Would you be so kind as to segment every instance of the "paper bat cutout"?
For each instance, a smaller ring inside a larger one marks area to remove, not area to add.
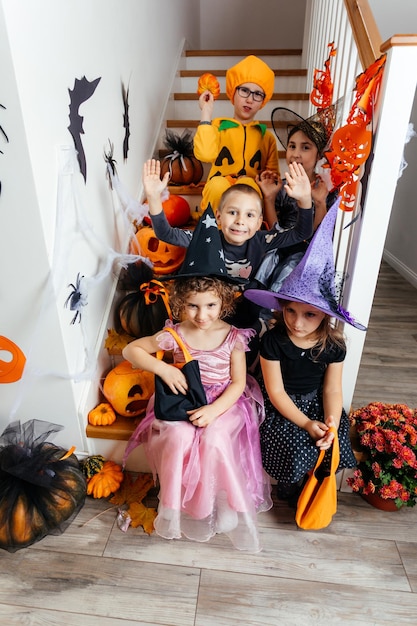
[[[122,94],[124,107],[123,124],[125,131],[125,135],[123,143],[123,157],[125,161],[128,157],[129,143],[130,131],[129,112],[128,114],[129,106],[128,100],[129,96],[129,86],[127,90],[122,82]]]
[[[89,82],[84,75],[81,79],[75,79],[73,90],[68,89],[70,95],[69,114],[70,124],[68,128],[73,138],[78,160],[80,166],[80,170],[86,183],[86,160],[80,134],[84,134],[83,125],[83,118],[79,113],[79,106],[93,95],[98,84],[101,79],[101,77]]]
[[[8,144],[9,141],[8,137],[2,126],[0,124],[0,133]],[[0,108],[5,109],[7,108],[4,105],[0,104]],[[1,182],[0,180],[0,195],[1,193]],[[3,152],[4,151],[0,150],[0,154],[3,154]]]

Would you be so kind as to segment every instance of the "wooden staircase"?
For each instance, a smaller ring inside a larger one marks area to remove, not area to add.
[[[174,87],[178,90],[173,93],[168,105],[165,125],[161,130],[156,152],[158,158],[163,159],[167,152],[163,142],[166,129],[174,129],[180,136],[185,129],[191,130],[196,128],[200,119],[200,110],[198,105],[197,84],[199,76],[206,72],[214,74],[219,80],[221,93],[214,106],[214,117],[229,117],[233,115],[233,108],[225,93],[225,80],[226,70],[248,55],[253,54],[261,58],[274,70],[276,90],[271,99],[260,112],[259,120],[271,128],[271,111],[278,106],[284,106],[306,116],[309,97],[309,91],[306,87],[307,71],[301,67],[301,50],[296,49],[284,50],[271,50],[186,50],[184,59],[185,69],[180,69]],[[87,425],[86,433],[89,438],[118,441],[128,440],[141,417],[129,418],[119,416],[111,426],[97,426]],[[170,193],[184,196],[190,204],[192,211],[198,211],[205,177],[210,167],[206,163],[203,180],[199,185],[183,186],[169,186]],[[285,151],[279,150],[281,173],[285,168]],[[113,356],[116,365],[122,358]]]
[[[306,115],[309,98],[309,91],[306,87],[307,70],[301,67],[301,49],[269,49],[266,50],[186,50],[184,60],[186,68],[179,71],[176,86],[179,90],[173,93],[165,126],[161,131],[157,156],[162,160],[167,153],[163,141],[166,128],[172,130],[180,135],[187,129],[191,131],[197,127],[200,119],[200,110],[198,104],[197,85],[198,79],[205,71],[214,74],[220,83],[221,92],[214,106],[214,117],[229,117],[233,115],[233,108],[225,92],[225,78],[227,69],[249,54],[253,54],[260,57],[273,69],[275,76],[275,91],[271,99],[260,112],[258,119],[272,129],[271,112],[276,106],[285,106],[302,115]],[[169,186],[170,193],[182,195],[189,201],[194,211],[199,201],[205,177],[209,170],[209,165],[205,163],[205,172],[202,182],[196,186]],[[285,152],[281,149],[279,153],[281,171],[285,170]]]

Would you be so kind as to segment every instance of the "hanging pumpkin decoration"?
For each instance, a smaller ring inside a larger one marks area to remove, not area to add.
[[[170,275],[179,269],[183,262],[185,257],[186,249],[181,247],[172,245],[161,241],[157,238],[153,229],[149,227],[143,227],[138,230],[136,234],[136,239],[139,245],[140,254],[147,257],[152,263],[155,275]]]
[[[117,414],[126,417],[136,417],[145,411],[149,399],[154,392],[154,374],[140,369],[134,369],[130,362],[125,360],[120,363],[109,372],[105,378],[103,385],[103,393],[106,399],[111,405]]]
[[[105,461],[101,470],[93,475],[87,482],[87,495],[91,495],[95,498],[105,498],[117,492],[123,480],[124,474],[121,466],[112,461]]]
[[[206,91],[208,91],[212,93],[214,99],[217,99],[220,94],[220,86],[218,81],[216,77],[211,73],[204,73],[199,77],[198,84],[197,93],[199,96]]]
[[[171,185],[186,185],[197,184],[201,181],[204,172],[202,162],[195,157],[193,151],[193,144],[192,133],[186,129],[180,136],[172,131],[166,130],[166,136],[163,142],[170,153],[163,159],[161,166],[161,178],[169,171],[170,177],[169,181]]]
[[[73,453],[73,448],[67,450],[46,441],[52,433],[62,430],[62,426],[38,420],[30,420],[22,425],[18,422],[11,423],[2,434],[0,438],[0,548],[13,552],[30,545],[51,533],[63,532],[70,522],[73,516],[83,505],[86,493],[86,480],[77,458]]]
[[[109,403],[100,403],[88,413],[88,423],[95,426],[107,426],[111,424],[116,421],[116,415],[114,410]]]

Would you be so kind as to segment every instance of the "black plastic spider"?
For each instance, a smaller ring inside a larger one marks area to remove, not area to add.
[[[81,320],[81,308],[87,304],[87,298],[86,294],[82,293],[81,286],[81,282],[84,276],[80,276],[80,273],[78,273],[75,285],[71,282],[67,287],[72,287],[73,291],[69,295],[64,304],[65,308],[69,305],[71,310],[76,312],[70,324],[75,324],[77,317],[80,324]]]
[[[113,158],[114,150],[114,144],[108,138],[109,145],[109,149],[107,153],[104,149],[104,159],[108,166],[111,170],[112,175],[115,176],[117,171],[116,168],[117,161]],[[107,168],[106,174],[109,184],[111,190],[112,188],[112,183],[110,173]]]

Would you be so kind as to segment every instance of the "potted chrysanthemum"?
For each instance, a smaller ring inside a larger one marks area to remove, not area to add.
[[[359,457],[358,465],[352,477],[347,479],[347,484],[371,503],[379,508],[389,509],[389,504],[393,505],[392,510],[405,506],[413,507],[417,500],[417,410],[402,404],[387,404],[379,402],[374,402],[353,412],[350,417],[353,430],[357,437]],[[376,497],[380,499],[379,503],[375,502]]]

